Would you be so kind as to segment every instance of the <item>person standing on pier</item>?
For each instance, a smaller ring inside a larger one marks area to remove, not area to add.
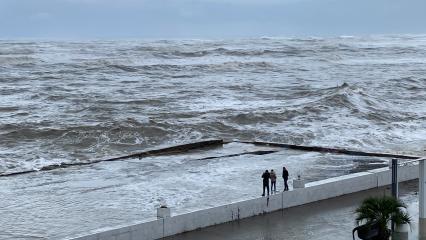
[[[284,167],[283,166],[283,171],[282,176],[284,180],[284,191],[288,191],[289,190],[287,180],[288,182],[288,178],[289,174],[286,168]]]
[[[276,192],[276,181],[277,177],[276,174],[272,168],[270,173],[271,185],[271,194],[275,192]]]
[[[265,188],[266,188],[268,196],[269,196],[269,184],[270,174],[267,169],[262,175],[263,181],[263,192],[262,196],[265,196]]]

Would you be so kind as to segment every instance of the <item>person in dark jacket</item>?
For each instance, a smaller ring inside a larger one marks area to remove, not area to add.
[[[277,177],[276,174],[272,168],[270,173],[271,187],[271,194],[274,194],[272,193],[276,192],[276,181]]]
[[[283,166],[283,171],[282,176],[284,180],[284,191],[288,191],[289,190],[287,181],[288,181],[289,174],[286,168],[284,167]]]
[[[266,188],[268,196],[269,196],[269,184],[270,174],[267,169],[262,175],[263,181],[263,192],[262,196],[265,196],[265,188]]]

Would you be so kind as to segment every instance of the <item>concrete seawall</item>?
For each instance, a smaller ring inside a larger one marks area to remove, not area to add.
[[[305,188],[298,189],[269,196],[269,200],[265,197],[256,198],[211,208],[147,222],[142,222],[134,225],[94,231],[77,237],[67,238],[69,240],[150,240],[157,239],[205,227],[241,219],[279,210],[339,196],[382,186],[389,185],[391,181],[391,171],[387,167],[373,170],[307,183]],[[419,175],[418,165],[401,166],[398,171],[398,177],[400,182],[416,179]]]

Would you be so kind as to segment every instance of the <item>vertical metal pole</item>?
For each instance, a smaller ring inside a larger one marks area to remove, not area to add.
[[[397,177],[398,160],[396,159],[392,159],[392,196],[396,199],[398,199],[398,175]],[[394,229],[395,225],[393,221],[391,223],[391,229],[392,233],[394,233]]]
[[[424,240],[426,240],[426,163],[426,159],[422,159],[419,163],[419,239]]]
[[[398,160],[396,159],[392,159],[392,196],[397,199],[398,199],[398,165]]]

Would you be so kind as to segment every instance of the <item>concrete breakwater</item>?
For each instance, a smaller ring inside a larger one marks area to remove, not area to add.
[[[235,142],[260,146],[276,147],[283,149],[290,149],[304,151],[308,151],[328,153],[343,154],[357,156],[381,157],[405,159],[411,159],[411,160],[420,158],[420,156],[406,155],[402,154],[369,152],[354,150],[350,150],[342,148],[336,148],[316,146],[310,146],[281,143],[268,142],[250,141],[225,141],[221,139],[214,139],[210,140],[207,140],[160,148],[143,151],[125,155],[107,158],[72,162],[62,162],[44,166],[39,169],[25,170],[27,171],[12,172],[0,173],[0,177],[12,176],[41,171],[47,171],[62,168],[66,168],[76,166],[89,165],[104,162],[116,161],[134,158],[139,158],[139,159],[147,157],[167,155],[178,154],[188,152],[193,150],[197,150],[218,147],[220,147],[228,143]],[[222,156],[219,157],[230,157],[249,154],[262,155],[277,152],[278,150],[272,151],[259,151],[239,153]],[[217,157],[206,157],[198,160],[205,160],[215,158]]]
[[[378,187],[389,185],[391,181],[391,171],[387,168],[381,168],[368,171],[307,183],[305,188],[295,189],[294,190],[273,195],[268,198],[262,197],[231,203],[221,206],[201,210],[165,218],[135,224],[127,226],[122,226],[111,229],[103,229],[90,232],[83,235],[69,238],[66,240],[150,240],[157,239],[205,227],[237,220],[262,214],[331,198]],[[419,169],[417,165],[407,165],[399,168],[398,177],[400,182],[415,179],[419,177]]]
[[[61,168],[65,168],[75,166],[89,165],[102,162],[115,161],[127,159],[132,158],[142,158],[152,156],[167,155],[172,154],[183,153],[191,150],[212,147],[222,146],[224,142],[220,139],[218,140],[208,140],[178,145],[163,148],[153,149],[121,156],[113,157],[102,159],[89,160],[69,163],[59,163],[45,166],[37,170],[34,169],[25,171],[6,173],[0,173],[0,177],[7,176],[19,175],[29,173],[40,171],[47,171],[56,169]]]

